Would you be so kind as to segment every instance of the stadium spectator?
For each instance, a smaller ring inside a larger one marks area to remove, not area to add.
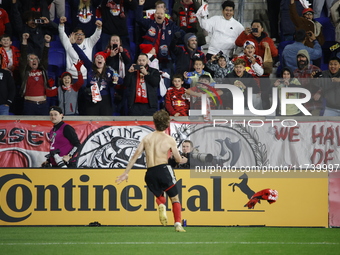
[[[124,84],[127,88],[128,92],[128,100],[129,116],[151,116],[157,111],[158,107],[157,89],[158,89],[160,81],[160,75],[158,70],[148,66],[148,57],[145,53],[141,53],[137,59],[137,64],[132,64],[127,73],[124,80]]]
[[[101,2],[101,0],[68,0],[70,5],[71,14],[72,20],[67,21],[72,23],[71,24],[71,28],[72,32],[75,28],[80,28],[84,31],[85,35],[85,37],[89,37],[95,33],[97,27],[96,24],[96,20],[100,17],[97,17],[98,13],[97,14],[97,9]]]
[[[298,63],[297,65],[296,57],[298,52],[303,49],[307,51],[309,55],[311,64],[313,59],[314,60],[321,58],[322,54],[322,49],[315,36],[313,32],[307,37],[308,39],[309,40],[313,42],[314,46],[315,47],[311,48],[305,45],[304,41],[306,40],[306,34],[305,30],[297,30],[294,36],[295,40],[295,42],[286,46],[285,47],[282,53],[283,64],[282,62],[283,67],[287,67],[292,70],[298,69],[297,68]]]
[[[51,95],[54,96],[58,96],[59,106],[63,111],[64,115],[78,115],[78,92],[84,82],[83,77],[80,70],[82,63],[81,61],[77,61],[79,62],[75,64],[75,66],[78,72],[78,77],[77,82],[73,83],[71,74],[67,72],[62,73],[62,74],[59,81],[59,85],[57,90],[54,90],[54,94]]]
[[[238,37],[235,42],[237,46],[242,47],[246,41],[250,41],[254,42],[255,48],[255,53],[263,59],[264,59],[265,51],[266,48],[269,48],[272,56],[274,58],[278,55],[278,51],[273,41],[264,30],[262,21],[258,20],[253,20],[251,24],[251,28],[246,28]],[[269,73],[264,73],[261,77],[260,82],[261,96],[263,109],[270,109],[270,103],[271,83],[269,79]]]
[[[222,15],[212,17],[208,19],[206,15],[202,17],[201,14],[197,16],[201,27],[209,33],[210,33],[211,37],[207,55],[206,56],[208,61],[211,57],[211,56],[216,54],[222,50],[223,54],[230,58],[233,57],[234,52],[236,47],[234,42],[244,29],[243,25],[233,18],[235,6],[235,3],[232,1],[224,1],[221,6],[222,8]]]
[[[333,2],[336,2],[333,0],[312,0],[313,10],[315,11],[314,16],[314,18],[318,18],[322,15],[321,14],[324,7],[325,5],[326,7],[327,12],[326,14],[327,18],[330,14],[330,9],[332,5]]]
[[[274,86],[278,88],[278,99],[279,97],[278,104],[279,106],[277,110],[277,115],[280,116],[282,115],[281,106],[281,88],[284,87],[301,87],[301,84],[297,78],[294,78],[294,75],[292,71],[288,67],[284,67],[282,70],[280,78],[278,79],[274,82]],[[285,115],[294,116],[300,116],[303,114],[302,113],[298,107],[294,104],[287,104],[286,107],[286,111]],[[298,99],[300,98],[300,94],[298,93],[286,93],[286,98],[289,99]]]
[[[4,69],[0,66],[0,115],[9,115],[9,111],[10,107],[13,103],[16,92],[16,89],[13,77],[9,71]],[[2,61],[3,57],[0,57],[1,62]]]
[[[269,21],[270,29],[270,36],[276,43],[280,42],[279,28],[280,12],[281,0],[277,0],[273,1],[271,0],[267,0],[267,12]]]
[[[200,26],[196,16],[195,17],[196,12],[199,8],[201,5],[201,1],[195,0],[175,0],[175,2],[172,9],[172,19],[177,25],[178,26],[187,33],[193,33],[195,34],[197,38],[197,42],[198,46],[201,46],[206,44],[205,35],[203,30]]]
[[[61,108],[57,106],[52,106],[49,110],[49,114],[51,122],[53,123],[53,127],[49,133],[48,137],[50,144],[50,152],[49,156],[46,161],[41,164],[42,167],[65,168],[76,168],[76,163],[73,157],[76,155],[77,151],[80,146],[80,142],[78,137],[73,127],[63,122],[63,112]]]
[[[296,7],[295,0],[291,0],[290,11],[290,17],[296,28],[296,30],[303,29],[305,30],[308,36],[310,36],[311,31],[315,35],[316,39],[322,47],[324,43],[324,38],[322,30],[322,26],[319,22],[314,19],[314,12],[312,8],[305,8],[302,12],[302,17],[297,13]],[[309,40],[306,39],[304,44],[309,47],[313,48],[314,46],[313,42]]]
[[[53,0],[51,4],[49,6],[49,14],[50,20],[54,21],[56,17],[59,18],[65,16],[65,0]]]
[[[147,54],[149,60],[148,63],[149,67],[155,68],[155,69],[159,70],[159,60],[157,59],[156,52],[155,48],[150,44],[140,44],[140,46],[141,52]],[[164,96],[166,95],[167,89],[166,84],[165,86],[165,81],[167,81],[170,79],[170,75],[166,72],[164,72],[160,71],[160,82],[158,91],[158,95],[159,109],[163,109],[164,107]]]
[[[205,54],[200,50],[198,50],[197,36],[193,33],[187,33],[184,37],[184,45],[182,46],[176,46],[177,38],[176,36],[172,41],[170,45],[170,49],[176,57],[176,69],[175,73],[183,74],[186,71],[193,71],[194,69],[194,60],[199,58],[203,60],[203,64],[204,63],[206,62],[205,58]]]
[[[325,108],[323,116],[340,116],[340,100],[339,102],[340,94],[340,58],[334,57],[329,60],[328,70],[323,71],[321,77],[316,84],[321,88],[313,97],[316,101],[320,100],[320,97],[325,99]]]
[[[215,79],[222,78],[226,78],[227,74],[231,72],[233,70],[234,66],[234,65],[229,59],[229,58],[222,54],[222,51],[221,53],[213,55],[210,60],[206,62],[206,67],[213,71],[214,72],[213,77]]]
[[[165,107],[168,112],[170,116],[188,116],[189,112],[190,103],[188,99],[186,97],[186,89],[182,86],[184,82],[183,77],[181,74],[175,74],[172,78],[172,82],[173,86],[168,89],[165,98]]]
[[[130,42],[128,28],[127,23],[128,11],[136,9],[136,0],[102,0],[100,9],[101,11],[101,15],[103,23],[103,31],[101,37],[102,45],[102,49],[105,49],[107,43],[112,35],[117,35],[121,38],[123,47],[130,50]]]
[[[111,67],[118,72],[119,78],[120,76],[123,80],[131,64],[131,59],[129,51],[122,46],[122,41],[118,35],[112,35],[111,38],[106,47],[105,52],[110,53],[106,59],[106,64]],[[127,91],[125,86],[117,84],[115,87],[114,111],[114,115],[121,115],[125,116],[128,114],[127,103]]]
[[[27,33],[29,34],[28,47],[28,52],[37,55],[40,59],[43,52],[44,44],[44,40],[45,35],[53,36],[53,34],[57,34],[58,30],[57,29],[57,24],[51,21],[45,16],[41,16],[40,12],[30,10],[25,12],[23,15],[23,23],[20,14],[18,10],[17,5],[13,5],[13,9],[12,12],[16,20],[18,20],[16,26],[16,31],[20,34]]]
[[[296,31],[295,26],[290,17],[290,13],[289,8],[290,10],[290,0],[281,0],[280,9],[280,29],[281,41],[289,41],[293,40],[294,35],[295,31]],[[304,9],[303,5],[298,1],[296,1],[296,8],[299,14],[301,14]],[[273,2],[272,0],[268,0],[268,2]],[[268,8],[268,12],[271,12],[270,8],[269,10]]]
[[[174,22],[170,20],[165,17],[165,12],[164,8],[157,8],[154,15],[154,19],[147,19],[143,18],[143,6],[146,0],[139,0],[139,4],[135,12],[136,22],[145,29],[147,30],[146,34],[142,37],[144,38],[143,44],[151,44],[155,47],[157,57],[159,61],[159,67],[161,71],[169,73],[171,76],[172,72],[172,68],[173,68],[171,55],[169,49],[170,44],[173,39],[175,34],[180,34],[176,32],[181,32],[181,35],[178,37],[184,36],[184,31],[179,28]],[[167,89],[170,85],[170,82],[166,82]]]
[[[12,41],[10,36],[6,34],[5,34],[0,37],[1,48],[0,46],[1,62],[1,66],[3,69],[7,69],[11,72],[14,77],[18,74],[19,69],[19,65],[20,51],[18,48],[12,45]]]
[[[79,57],[73,48],[68,37],[65,32],[65,27],[64,25],[67,20],[67,17],[61,17],[59,27],[59,34],[60,40],[65,49],[66,53],[66,71],[72,74],[72,79],[77,79],[78,75],[77,71],[74,65],[78,61]],[[82,49],[89,60],[92,60],[93,48],[99,39],[102,31],[102,22],[97,19],[96,24],[97,28],[95,32],[91,37],[87,38],[85,36],[85,32],[81,29],[76,28],[73,32],[77,39],[76,42],[78,46]],[[87,77],[86,67],[82,66],[81,71],[82,71],[83,77]]]
[[[106,59],[106,63],[107,65],[112,67],[113,69],[118,71],[120,78],[124,78],[131,63],[131,57],[129,51],[123,47],[121,38],[117,35],[112,35],[104,51],[110,53]]]
[[[27,53],[28,41],[30,35],[28,33],[24,33],[22,37],[21,52],[21,56],[20,61],[19,68],[21,75],[22,81],[22,85],[20,90],[20,94],[24,99],[23,115],[48,115],[49,109],[46,97],[54,95],[53,94],[52,90],[57,88],[51,89],[48,82],[47,68],[48,66],[48,53],[50,45],[51,37],[46,34],[45,37],[45,42],[43,52],[43,56],[41,61],[37,55],[31,53]]]
[[[334,23],[335,31],[335,39],[339,44],[340,42],[340,1],[334,1],[334,2],[331,8],[330,9],[331,18],[333,25]]]
[[[210,73],[202,69],[205,67],[203,59],[198,58],[194,60],[194,71],[190,72],[185,71],[183,74],[186,84],[190,85],[191,87],[196,85],[196,84],[198,80],[201,75],[206,75],[210,77],[211,79],[212,80],[208,83],[213,86],[215,85],[215,82],[212,77]]]
[[[66,71],[71,73],[74,83],[78,78],[78,74],[73,63],[77,63],[79,57],[73,48],[68,37],[65,32],[65,23],[68,19],[65,17],[61,17],[59,27],[58,26],[60,40],[65,49],[66,53]],[[78,46],[82,49],[89,60],[92,60],[93,53],[93,49],[100,37],[102,30],[102,22],[99,20],[97,20],[96,23],[97,28],[92,36],[86,38],[84,30],[77,28],[73,31],[77,38],[76,42]],[[81,88],[78,94],[78,106],[79,114],[84,115],[86,111],[86,100],[84,100],[85,96],[84,88]],[[87,70],[83,65],[81,70],[84,80],[84,84],[86,84],[87,74]]]
[[[263,75],[264,74],[263,63],[262,58],[258,55],[255,54],[255,45],[253,41],[246,41],[243,46],[244,50],[244,54],[236,58],[244,59],[246,64],[246,71],[252,75],[257,82],[257,83],[260,88],[260,82],[259,77]]]
[[[51,4],[53,0],[15,0],[12,2],[17,2],[18,6],[18,9],[20,13],[24,13],[26,11],[32,11],[37,12],[40,14],[37,16],[41,17],[45,17],[49,19],[50,19],[49,9],[49,5]]]
[[[10,36],[5,34],[1,37],[0,41],[1,45],[0,49],[1,59],[1,68],[10,71],[11,74],[14,80],[15,85],[15,91],[16,91],[14,100],[10,107],[10,112],[15,114],[19,114],[21,113],[23,100],[20,96],[19,92],[21,84],[19,68],[20,52],[20,50],[12,44],[12,41]]]
[[[190,96],[190,109],[202,109],[202,104],[206,104],[206,112],[203,116],[204,121],[212,121],[211,109],[216,109],[222,105],[222,101],[220,95],[222,95],[223,91],[219,89],[214,88],[215,83],[211,83],[212,78],[208,75],[201,75],[195,85],[186,90],[186,94]],[[202,96],[206,93],[206,102],[202,101]]]
[[[73,32],[70,37],[70,41],[73,47],[83,62],[87,70],[87,80],[85,92],[86,94],[86,115],[97,116],[113,116],[113,106],[115,90],[115,86],[118,84],[122,84],[122,80],[118,75],[117,71],[106,65],[106,59],[109,53],[103,52],[98,52],[94,55],[94,59],[93,63],[89,59],[84,52],[79,46],[76,42],[78,37]]]
[[[299,79],[301,83],[302,87],[308,89],[311,93],[313,96],[318,90],[318,88],[315,83],[310,80],[314,77],[312,76],[317,73],[321,73],[321,69],[318,67],[310,63],[310,57],[308,51],[304,49],[300,50],[299,50],[296,57],[298,65],[298,68],[294,70],[294,77]],[[322,107],[322,102],[318,102],[316,101],[312,98],[310,101],[305,104],[306,109],[314,115],[318,116]]]
[[[254,79],[253,76],[246,71],[246,63],[244,59],[236,59],[234,62],[234,70],[230,73],[227,76],[227,80],[228,84],[232,84],[239,88],[243,93],[245,97],[243,98],[247,98],[247,94],[248,92],[247,88],[250,87],[252,88],[252,99],[253,105],[255,109],[262,109],[261,94],[260,89]],[[228,99],[226,100],[227,104],[227,107],[232,109],[233,103],[233,99],[232,94],[228,91],[226,94]],[[248,107],[247,102],[247,100],[245,100],[245,107]]]
[[[9,35],[12,35],[12,26],[10,22],[9,16],[6,10],[2,8],[0,8],[0,36],[4,35],[5,33]]]
[[[247,41],[252,41],[254,44],[255,49],[255,53],[263,59],[264,59],[265,49],[269,47],[271,52],[272,57],[274,57],[278,56],[278,51],[273,41],[264,30],[262,21],[258,20],[253,20],[251,24],[251,27],[247,27],[237,38],[235,42],[236,45],[240,47],[244,47],[244,43]]]

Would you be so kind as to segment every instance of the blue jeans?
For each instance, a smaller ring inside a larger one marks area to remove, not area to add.
[[[0,115],[9,115],[9,106],[5,105],[0,105]]]

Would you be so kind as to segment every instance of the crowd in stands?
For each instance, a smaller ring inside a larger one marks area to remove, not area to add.
[[[283,87],[302,87],[311,91],[312,99],[304,105],[313,115],[340,116],[340,71],[340,0],[313,1],[309,7],[308,1],[286,0],[268,1],[270,27],[266,28],[264,20],[254,19],[248,28],[234,18],[235,4],[232,0],[221,2],[221,15],[210,16],[208,5],[200,0],[4,0],[0,1],[0,115],[48,115],[49,106],[58,104],[66,115],[125,116],[150,116],[159,109],[164,108],[173,116],[188,116],[189,110],[202,107],[201,97],[206,94],[208,115],[211,109],[229,110],[233,108],[233,94],[228,90],[214,88],[217,83],[233,84],[240,89],[246,98],[251,96],[254,109],[263,110],[270,109],[275,95],[281,102],[282,96],[280,92]],[[293,105],[287,105],[285,114],[278,106],[276,115],[302,115],[301,109]],[[299,93],[287,93],[287,99],[303,98]],[[206,45],[206,37],[209,33],[210,41]],[[252,88],[252,95],[248,95],[248,88]],[[205,44],[207,48],[206,55],[202,48]],[[273,93],[273,88],[277,88],[279,93]],[[247,99],[244,108],[249,109]],[[278,72],[273,71],[273,62]]]

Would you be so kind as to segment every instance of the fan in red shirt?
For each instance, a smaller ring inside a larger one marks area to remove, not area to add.
[[[174,87],[170,87],[167,91],[166,95],[165,96],[165,107],[171,116],[188,116],[190,103],[185,94],[186,90],[186,89],[182,86],[184,82],[183,77],[181,74],[174,74],[172,82]]]

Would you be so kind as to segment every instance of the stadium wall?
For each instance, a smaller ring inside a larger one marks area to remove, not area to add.
[[[339,165],[340,149],[340,121],[330,120],[298,121],[296,126],[290,122],[275,122],[256,118],[249,126],[248,120],[243,121],[246,125],[227,126],[181,121],[173,121],[168,132],[177,140],[179,148],[184,139],[192,139],[196,148],[202,153],[212,153],[216,164],[222,162],[234,166],[230,169],[215,170],[213,166],[187,170],[176,170],[183,204],[183,218],[187,219],[189,225],[241,225],[336,227],[340,226]],[[116,121],[81,120],[77,121],[65,121],[75,128],[82,144],[77,157],[78,169],[68,170],[39,168],[49,150],[47,135],[51,128],[51,123],[45,119],[29,120],[0,120],[0,211],[0,225],[85,225],[93,221],[98,221],[105,225],[159,225],[153,197],[148,193],[144,183],[145,159],[143,155],[137,162],[136,166],[140,170],[134,170],[128,183],[116,186],[114,180],[123,170],[129,160],[134,148],[144,136],[154,130],[153,122],[146,120],[127,121],[123,119]],[[279,193],[278,202],[269,205],[265,200],[251,211],[244,207],[251,194],[266,188],[276,189]],[[269,165],[282,167],[269,169]],[[249,167],[256,166],[255,170]]]
[[[159,225],[158,216],[153,196],[147,189],[144,182],[145,169],[133,169],[129,176],[129,182],[118,185],[114,182],[117,176],[122,173],[124,169],[96,170],[80,169],[75,170],[49,169],[2,169],[0,180],[0,225],[4,226],[33,225],[87,225],[91,222],[97,221],[103,225]],[[209,178],[192,178],[189,170],[177,170],[176,173],[183,209],[182,215],[188,225],[231,226],[282,226],[305,227],[328,227],[328,178],[253,178],[250,174],[247,179],[247,184],[243,184],[245,179],[213,177]],[[276,203],[270,204],[264,201],[256,205],[254,209],[248,209],[243,206],[248,202],[247,189],[258,191],[265,188],[276,188],[279,192],[279,197]],[[168,205],[168,218],[172,219],[172,214]]]

